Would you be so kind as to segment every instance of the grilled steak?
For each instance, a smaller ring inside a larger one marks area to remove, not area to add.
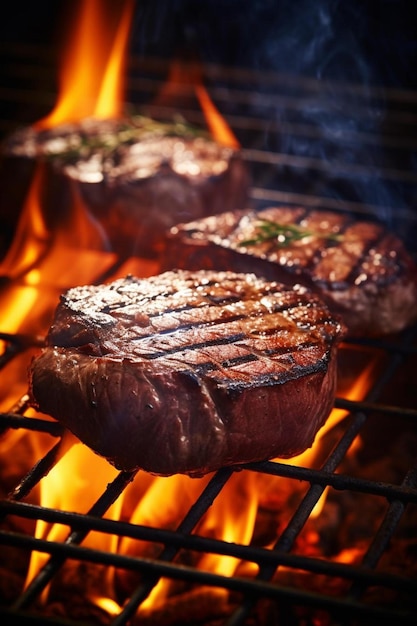
[[[245,208],[249,185],[248,169],[238,150],[223,146],[209,138],[204,131],[182,123],[160,123],[142,116],[133,116],[125,120],[103,120],[87,119],[78,123],[62,125],[49,130],[39,131],[33,128],[24,128],[8,138],[3,148],[3,155],[14,162],[13,182],[16,186],[16,162],[20,163],[19,171],[27,177],[27,163],[44,162],[46,166],[48,197],[42,200],[48,205],[45,210],[54,219],[57,206],[62,207],[70,196],[81,197],[113,251],[123,256],[132,255],[155,258],[160,254],[167,229],[176,224],[231,209]]]
[[[253,272],[268,279],[291,284],[297,281],[315,291],[334,313],[341,315],[351,336],[375,336],[398,332],[417,320],[417,267],[400,240],[380,224],[369,221],[358,221],[346,215],[328,211],[308,210],[304,208],[273,207],[259,211],[226,212],[220,215],[173,227],[162,268],[213,269],[228,269],[241,272]]]
[[[47,346],[31,365],[31,394],[36,407],[61,421],[85,443],[116,466],[124,469],[141,468],[155,474],[166,475],[181,473],[197,476],[227,465],[295,455],[311,445],[317,432],[330,412],[334,397],[336,370],[335,354],[344,329],[318,298],[303,287],[290,288],[258,278],[254,275],[204,271],[198,272],[179,271],[165,273],[145,279],[128,277],[106,285],[73,288],[62,296],[47,338]]]

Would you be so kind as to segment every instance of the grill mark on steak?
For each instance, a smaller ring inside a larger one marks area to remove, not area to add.
[[[220,363],[216,363],[209,361],[197,366],[194,371],[201,375],[207,376],[210,374],[222,373],[228,381],[228,389],[233,390],[243,389],[246,387],[265,387],[274,386],[278,383],[283,384],[289,380],[296,380],[302,377],[326,371],[328,364],[328,359],[323,359],[308,366],[301,366],[291,362],[285,364],[274,360],[274,365],[276,369],[277,365],[281,370],[279,374],[276,373],[271,376],[271,372],[267,371],[258,375],[251,370],[243,374],[244,380],[235,381],[231,375],[231,371],[235,368],[241,365],[253,364],[260,361],[256,355],[249,355],[237,357],[231,360]]]
[[[151,301],[159,306],[159,301],[164,301],[164,312],[183,311],[195,308],[194,304],[186,304],[179,306],[172,306],[170,303],[171,299],[178,300],[178,291],[174,290],[155,293],[153,296],[143,296],[137,293],[136,289],[130,291],[122,286],[110,288],[119,294],[128,298],[127,302],[117,302],[105,305],[99,310],[104,313],[113,313],[121,308],[145,301],[149,307]],[[207,293],[208,289],[217,287],[217,283],[211,281],[203,285],[204,289],[196,294],[192,292],[192,282],[189,287],[190,295],[200,300],[203,297],[208,300],[217,305],[226,305],[227,303],[240,302],[241,296],[236,294],[218,295]],[[259,290],[256,295],[257,298],[276,292],[275,285],[264,284]],[[162,312],[158,307],[155,313],[149,312],[148,316],[158,315]],[[71,295],[68,297],[64,297],[64,300],[71,301]],[[133,280],[133,277],[127,277],[126,280]],[[132,284],[136,286],[136,281]]]
[[[369,256],[373,248],[382,243],[386,235],[381,231],[375,232],[375,237],[368,240],[363,246],[361,254],[357,256],[351,266],[349,273],[340,281],[331,281],[327,279],[321,280],[317,280],[315,284],[324,286],[327,290],[335,291],[343,289],[351,284],[355,284],[362,272],[362,267],[364,262]],[[321,256],[321,251],[317,250],[313,264],[306,269],[312,270],[317,267],[322,259]],[[346,223],[341,231],[342,235],[346,233],[349,227],[354,223],[351,221],[350,223]],[[335,252],[337,252],[337,245],[328,241],[327,248],[335,248]]]
[[[234,367],[237,365],[258,361],[269,357],[285,355],[290,363],[286,364],[273,359],[274,363],[286,370],[293,365],[292,353],[295,351],[290,349],[273,350],[263,353],[256,353],[251,346],[252,353],[248,353],[245,355],[241,355],[225,360],[220,364],[209,361],[204,362],[198,365],[198,369],[201,373],[205,372],[212,371],[219,367],[226,369]],[[327,362],[326,358],[321,361],[316,363],[311,367],[304,368],[304,373],[322,370]],[[315,344],[306,343],[298,348],[306,348]],[[278,376],[274,381],[278,380]]]
[[[382,232],[372,240],[370,240],[363,250],[362,254],[358,257],[355,265],[352,265],[351,272],[347,276],[343,284],[355,283],[360,275],[361,271],[361,266],[366,258],[369,256],[371,249],[377,245],[382,241],[384,236]]]
[[[364,242],[362,253],[356,257],[349,273],[344,280],[339,283],[327,280],[319,281],[328,288],[336,290],[341,288],[345,285],[354,282],[360,274],[363,261],[369,256],[370,251],[384,239],[385,234],[383,230],[379,229],[375,231],[375,236],[370,238],[367,242],[363,241]],[[321,262],[323,253],[323,248],[328,249],[334,248],[335,252],[339,246],[344,244],[330,239],[324,239],[321,246],[316,248],[311,256],[304,265],[305,270],[309,272],[314,272],[315,267]],[[343,241],[344,236],[347,232],[355,223],[354,219],[350,216],[343,216],[343,220],[340,221],[338,235],[339,233]],[[299,214],[293,223],[299,226],[308,218],[312,212],[304,208],[302,214]],[[266,254],[271,255],[276,251],[276,245],[272,242]],[[238,223],[236,223],[234,230],[238,229]],[[307,229],[311,226],[309,222]]]
[[[199,307],[199,311],[203,310],[206,315],[211,308],[215,315],[206,321],[201,321],[197,320],[191,321],[183,321],[175,316],[176,324],[165,328],[163,326],[165,319],[173,314],[196,310],[191,307],[184,309],[172,309],[168,312],[160,315],[150,316],[150,324],[155,332],[156,329],[159,335],[168,335],[178,331],[196,330],[199,328],[212,327],[223,324],[244,321],[250,317],[254,320],[262,314],[266,320],[268,315],[261,309],[255,309],[251,317],[243,313],[232,313],[225,319],[224,311],[218,316],[219,311],[217,307],[205,306],[207,307]],[[291,315],[292,310],[299,311],[300,306],[296,304],[292,306],[275,306],[268,311],[270,315],[282,314],[283,320],[283,328],[287,327],[291,324],[290,319],[285,316],[285,314]],[[145,333],[129,338],[133,341],[139,341],[154,336],[154,332]],[[324,324],[327,319],[320,315],[314,317],[315,324]],[[260,332],[264,334],[276,332],[276,326],[269,330],[266,326]],[[155,322],[159,322],[158,326]]]
[[[417,268],[414,260],[400,240],[377,221],[356,219],[350,215],[323,210],[284,206],[253,210],[229,212],[184,224],[179,224],[171,230],[161,270],[176,268],[192,270],[202,269],[253,272],[269,281],[277,281],[291,285],[298,282],[319,295],[336,315],[341,315],[351,336],[379,336],[398,332],[417,321]],[[274,233],[284,233],[287,225],[290,235],[281,244]],[[263,229],[262,221],[271,222],[271,230]],[[305,228],[305,232],[291,231],[291,227]]]
[[[245,333],[239,333],[234,335],[230,335],[226,337],[220,337],[212,340],[208,339],[190,344],[186,345],[181,345],[175,346],[149,354],[145,354],[141,349],[141,355],[146,359],[152,360],[165,357],[179,352],[200,350],[212,346],[220,346],[230,344],[245,338]]]
[[[108,290],[116,292],[127,300],[119,300],[112,303],[101,306],[97,311],[104,314],[113,315],[119,311],[123,313],[129,307],[136,306],[141,303],[146,304],[148,318],[159,317],[161,314],[160,302],[163,302],[163,313],[173,313],[196,309],[195,302],[181,305],[181,306],[170,304],[173,300],[174,302],[178,300],[178,292],[174,290],[155,293],[153,296],[138,294],[136,288],[130,291],[122,285],[120,287],[110,286]],[[217,296],[206,292],[208,288],[217,286],[215,282],[211,282],[204,286],[204,291],[193,295],[190,283],[190,299],[196,300],[205,306],[208,306],[207,300],[211,301],[214,305],[226,306],[227,304],[241,301],[241,296],[234,294]],[[70,290],[68,296],[63,296],[62,301],[67,303],[76,310],[82,307],[84,298],[79,297],[75,299],[72,294],[77,290]],[[265,296],[275,292],[275,285],[265,284],[263,288],[260,288],[256,298]],[[96,308],[91,306],[94,302],[94,287],[91,287],[87,295],[90,305],[90,311]],[[125,280],[129,281],[133,278],[129,276]],[[151,302],[155,305],[152,311]],[[136,285],[136,281],[132,284]]]
[[[154,311],[151,307],[149,302],[141,302],[141,298],[136,298],[136,302],[119,302],[99,307],[98,312],[112,315],[112,325],[125,315],[127,320],[132,317],[132,310],[136,311],[137,307],[146,305],[146,315],[147,325],[143,327],[141,323],[135,327],[132,321],[129,327],[134,327],[136,333],[128,337],[129,341],[138,341],[155,336],[155,331],[160,335],[166,335],[178,331],[184,331],[235,322],[244,321],[250,317],[254,319],[258,318],[262,315],[264,320],[273,315],[276,331],[277,315],[281,314],[283,328],[295,325],[291,318],[293,310],[307,319],[309,324],[314,323],[319,324],[325,321],[321,314],[321,309],[314,309],[304,302],[301,304],[300,299],[295,297],[295,292],[287,287],[278,297],[276,293],[276,283],[260,288],[257,297],[243,300],[236,296],[218,297],[214,302],[212,294],[201,294],[198,306],[191,304],[173,307],[169,296],[153,297]],[[84,305],[83,300],[75,301],[70,290],[70,296],[63,298],[63,304],[72,308],[76,311],[82,309]],[[267,333],[268,327],[264,325],[262,331]],[[89,316],[94,313],[90,307],[88,311]],[[173,291],[170,296],[174,297],[178,294]],[[60,341],[58,345],[67,345]],[[92,290],[92,300],[94,297],[94,290]],[[161,305],[160,299],[163,303],[163,311]],[[168,299],[168,306],[164,301]],[[273,294],[273,300],[269,298]]]
[[[232,335],[211,340],[206,340],[185,345],[180,345],[151,353],[146,354],[142,347],[140,352],[141,356],[145,359],[153,360],[166,357],[178,353],[182,353],[186,359],[186,353],[194,351],[205,350],[211,347],[232,344],[238,342],[248,337],[243,333]],[[272,348],[258,352],[255,356],[257,360],[260,357],[270,357],[274,355],[280,355],[287,354],[296,350],[304,349],[315,345],[315,342],[310,342],[306,341],[297,344],[296,346],[288,346],[277,348]],[[236,357],[227,360],[229,363],[236,362],[243,357]],[[271,329],[270,333],[272,337],[273,332]],[[239,343],[239,348],[243,345]]]
[[[306,341],[295,346],[281,346],[276,349],[257,349],[253,342],[245,345],[240,337],[236,342],[223,341],[213,342],[207,341],[203,343],[185,346],[170,351],[166,350],[150,357],[151,360],[161,359],[165,362],[171,362],[181,367],[185,364],[201,374],[211,373],[216,376],[216,380],[232,381],[236,389],[248,385],[252,386],[269,384],[268,380],[274,384],[278,382],[284,382],[290,378],[295,378],[325,370],[327,366],[327,359],[316,356],[316,349],[320,344],[318,338],[316,342]],[[250,363],[257,365],[244,375],[247,380],[234,381],[236,370],[239,366]],[[217,357],[219,346],[228,345],[237,353],[235,357],[232,353],[227,360],[218,361]],[[296,358],[300,351],[306,351],[312,349],[312,356],[311,363],[305,356],[301,364],[297,364]],[[141,349],[141,358],[147,358],[144,354]],[[248,340],[248,336],[242,338]]]
[[[198,307],[198,312],[204,316],[204,320],[181,321],[186,309],[182,308],[161,313],[158,317],[159,327],[157,334],[142,332],[141,328],[137,329],[139,333],[128,337],[134,346],[132,351],[140,354],[142,358],[152,360],[180,353],[186,358],[191,351],[197,351],[211,347],[232,344],[241,345],[239,342],[250,337],[251,341],[256,337],[264,338],[268,336],[273,337],[280,331],[285,334],[287,344],[283,347],[264,349],[262,356],[280,354],[312,345],[314,342],[304,342],[305,330],[286,317],[284,312],[291,317],[291,312],[294,308],[312,323],[322,325],[326,322],[321,308],[316,316],[317,309],[302,306],[297,302],[289,306],[269,306],[269,312],[265,313],[265,306],[255,301],[245,301],[245,313],[237,314],[227,310],[225,316],[225,302],[230,303],[230,298],[217,305],[209,305]],[[169,324],[173,311],[181,316],[174,319],[174,324]],[[277,316],[282,313],[281,327],[277,320]],[[163,328],[166,317],[168,320],[169,328]],[[263,322],[258,328],[259,319]],[[289,329],[292,335],[288,339]],[[202,335],[204,340],[199,340]],[[194,315],[195,309],[191,309]]]
[[[179,355],[183,361],[200,369],[204,362],[204,354],[213,349],[211,354],[212,364],[206,371],[220,370],[227,376],[226,370],[247,362],[262,359],[280,359],[275,366],[284,371],[288,368],[282,361],[282,356],[296,350],[300,351],[314,345],[311,339],[314,335],[312,325],[325,328],[326,318],[322,307],[313,306],[313,300],[306,302],[305,295],[286,288],[277,296],[275,283],[257,285],[256,294],[246,287],[240,299],[235,295],[219,293],[217,282],[209,281],[203,286],[199,285],[200,290],[197,307],[189,304],[173,308],[172,303],[188,296],[188,289],[163,291],[163,296],[155,294],[147,300],[146,324],[131,324],[132,307],[142,306],[140,289],[135,279],[127,279],[109,287],[109,291],[121,297],[122,301],[98,306],[99,312],[112,313],[114,328],[109,340],[105,339],[101,344],[99,354],[129,354],[150,361],[174,359]],[[78,302],[72,291],[61,300],[78,310],[84,308],[85,293],[81,292]],[[213,352],[215,347],[230,345],[230,354],[228,360],[220,363]],[[88,335],[88,342],[78,348],[85,354],[98,355],[97,347]],[[52,343],[65,345],[67,341],[57,341],[54,333]],[[119,337],[120,345],[115,352],[114,337]],[[148,309],[151,301],[156,310],[153,315]],[[256,355],[248,358],[247,349],[252,349]],[[251,348],[244,347],[243,340],[250,341]],[[229,279],[228,288],[239,281]],[[323,341],[322,337],[317,335],[315,342]],[[307,327],[310,341],[305,341]],[[95,289],[91,288],[94,302]],[[195,360],[193,353],[198,353]],[[269,337],[267,345],[264,340]],[[132,306],[131,299],[136,301]]]

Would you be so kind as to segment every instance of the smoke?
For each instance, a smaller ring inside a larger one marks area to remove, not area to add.
[[[203,62],[253,70],[250,84],[241,86],[257,94],[245,111],[265,120],[264,149],[312,163],[311,167],[276,165],[271,180],[265,182],[267,187],[355,204],[375,207],[376,214],[389,226],[406,231],[407,227],[397,219],[401,212],[416,206],[416,181],[411,177],[416,165],[416,153],[411,144],[413,101],[411,90],[417,89],[417,41],[412,2],[405,0],[243,0],[166,0],[158,3],[140,0],[132,40],[135,51],[140,54],[154,53],[159,56],[194,55]],[[237,105],[233,110],[233,90],[236,84],[230,84],[231,101],[225,104],[231,115],[242,112]],[[263,82],[266,73],[275,74],[277,81]],[[228,87],[227,81],[222,81],[222,88]],[[270,132],[272,125],[278,132]],[[324,167],[314,166],[320,162]]]
[[[411,0],[320,0],[313,2],[306,0],[166,0],[156,3],[151,0],[141,0],[137,5],[133,37],[133,45],[137,53],[148,53],[152,50],[170,56],[187,46],[198,48],[198,53],[205,61],[252,68],[305,75],[319,79],[348,80],[407,88],[417,88],[417,76],[414,70],[417,50],[413,4]]]

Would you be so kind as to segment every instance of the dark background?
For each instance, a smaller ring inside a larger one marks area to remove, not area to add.
[[[136,0],[131,42],[131,52],[140,55],[170,56],[182,53],[195,53],[204,61],[230,65],[301,74],[318,78],[328,78],[410,89],[417,89],[417,43],[414,13],[416,3],[409,0],[317,0]],[[74,11],[81,0],[65,1],[51,1],[39,0],[35,2],[3,2],[0,21],[1,45],[8,42],[44,44],[58,51],[70,14]],[[109,5],[116,5],[120,0],[113,0]],[[110,0],[102,0],[104,7]]]

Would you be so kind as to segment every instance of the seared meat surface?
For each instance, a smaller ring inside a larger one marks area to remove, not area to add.
[[[213,140],[205,131],[180,122],[158,122],[143,116],[133,116],[125,119],[85,119],[77,123],[61,125],[51,129],[40,131],[31,127],[20,130],[8,138],[3,148],[4,158],[15,162],[13,179],[15,184],[17,162],[22,176],[26,176],[27,162],[44,161],[48,197],[46,210],[55,216],[56,208],[68,202],[68,197],[80,198],[101,230],[106,243],[113,251],[122,256],[133,255],[157,259],[163,248],[166,230],[175,224],[232,209],[245,208],[249,186],[249,170],[238,149],[227,147]]]
[[[105,285],[73,288],[62,296],[47,338],[47,346],[31,365],[31,392],[34,404],[42,411],[60,420],[86,444],[120,469],[139,468],[162,475],[181,473],[198,476],[227,465],[295,455],[310,446],[332,407],[335,389],[337,347],[345,329],[316,296],[299,286],[291,288],[247,274],[204,271],[174,271],[144,279],[127,277]]]
[[[168,247],[162,269],[177,268],[195,269],[199,268],[253,272],[270,280],[276,280],[289,284],[300,282],[316,292],[334,313],[341,315],[351,336],[376,336],[398,332],[417,320],[417,267],[400,240],[379,223],[355,220],[347,215],[333,212],[287,207],[272,207],[258,212],[252,211],[225,212],[219,215],[175,226],[171,230]]]

